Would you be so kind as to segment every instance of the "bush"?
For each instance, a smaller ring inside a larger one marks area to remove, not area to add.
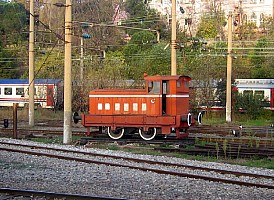
[[[252,119],[258,119],[262,116],[263,116],[267,114],[266,110],[262,107],[262,104],[263,100],[261,96],[259,96],[251,94],[237,94],[235,99],[233,103],[234,103],[233,108],[235,113],[245,113]]]

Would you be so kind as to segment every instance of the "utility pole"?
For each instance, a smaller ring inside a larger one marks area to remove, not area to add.
[[[81,35],[80,37],[81,45],[80,60],[80,75],[81,87],[83,84],[83,80],[84,66],[84,39]]]
[[[71,54],[72,43],[71,39],[72,35],[72,0],[66,0],[65,13],[65,46],[64,77],[64,122],[63,143],[66,144],[70,144],[72,140],[72,132],[71,128],[72,124],[72,111],[71,106],[72,102],[72,90],[71,71],[71,67],[72,63]]]
[[[30,0],[30,13],[29,38],[29,126],[32,127],[34,126],[34,0]]]
[[[274,30],[274,0],[272,2],[272,27]]]
[[[172,18],[172,28],[171,33],[172,31],[171,42],[171,75],[175,75],[177,74],[176,69],[177,66],[176,61],[176,0],[172,0],[172,12],[171,10]]]
[[[231,121],[231,85],[232,67],[232,13],[230,10],[228,18],[228,43],[227,60],[227,78],[226,95],[226,122],[230,123]]]

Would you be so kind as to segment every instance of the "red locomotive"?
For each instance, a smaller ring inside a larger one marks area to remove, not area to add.
[[[145,140],[151,140],[157,135],[166,135],[171,133],[175,133],[177,138],[180,138],[188,136],[188,129],[195,120],[193,118],[191,113],[189,113],[189,83],[191,78],[187,76],[162,76],[158,75],[154,76],[147,76],[145,73],[144,77],[145,81],[145,89],[100,89],[94,90],[89,93],[89,113],[78,116],[78,114],[74,114],[75,121],[81,120],[82,125],[88,129],[89,134],[89,127],[97,127],[101,130],[105,128],[110,138],[115,139],[119,139],[125,135],[137,133]],[[196,119],[201,123],[202,116],[200,112]]]

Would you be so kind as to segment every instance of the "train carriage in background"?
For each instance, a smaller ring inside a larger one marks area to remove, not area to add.
[[[79,116],[78,113],[74,113],[74,121],[76,122],[81,119],[82,125],[88,129],[91,127],[97,127],[101,130],[105,129],[110,138],[115,139],[119,139],[126,135],[137,133],[145,140],[151,140],[157,135],[167,135],[171,133],[175,133],[177,138],[180,138],[188,136],[188,129],[194,122],[196,117],[200,124],[202,116],[200,113],[194,117],[189,111],[189,83],[191,78],[187,76],[162,76],[158,75],[154,76],[147,76],[145,73],[144,77],[145,81],[145,89],[102,89],[92,90],[89,94],[89,113],[86,113]]]
[[[35,88],[34,89],[34,103],[36,107],[47,108],[54,109],[62,107],[63,101],[63,81],[59,79],[35,79],[34,84]],[[18,107],[22,107],[26,106],[29,102],[29,79],[0,79],[0,106],[11,106],[15,103],[18,103]]]
[[[240,93],[243,94],[247,94],[258,95],[262,97],[265,101],[265,105],[262,106],[266,109],[269,109],[273,111],[274,111],[274,79],[235,79],[236,90]]]
[[[237,91],[239,94],[260,96],[262,100],[261,107],[268,110],[274,111],[274,79],[235,79],[233,85],[233,91]],[[217,89],[218,81],[213,80],[206,84],[197,84],[204,81],[192,81],[191,85],[192,97],[193,102],[197,103],[197,109],[204,111],[225,111],[225,103],[227,102],[222,102],[219,98],[217,94],[216,95]],[[200,98],[205,97],[208,95],[200,95],[203,94],[210,94],[210,98]],[[239,109],[243,112],[245,109]],[[233,104],[234,99],[232,99]],[[208,86],[206,87],[202,85]]]

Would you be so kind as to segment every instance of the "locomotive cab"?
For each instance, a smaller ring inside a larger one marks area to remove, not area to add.
[[[187,113],[189,109],[189,82],[191,78],[187,76],[151,76],[149,77],[145,76],[147,93],[150,98],[152,109],[156,99],[155,100],[156,95],[159,95],[159,104],[157,107],[159,108],[158,112],[152,113],[150,114],[163,115],[177,115],[183,113]]]
[[[144,140],[151,140],[157,135],[167,135],[171,133],[175,133],[178,139],[188,135],[188,129],[191,124],[192,119],[189,110],[189,85],[190,77],[186,76],[162,76],[158,75],[154,76],[149,76],[145,75],[144,77],[146,85],[144,89],[99,89],[90,91],[89,96],[89,113],[86,114],[82,114],[82,124],[89,129],[91,127],[99,127],[101,131],[104,127],[108,135],[113,139],[119,139],[125,135],[129,135],[137,132]]]

